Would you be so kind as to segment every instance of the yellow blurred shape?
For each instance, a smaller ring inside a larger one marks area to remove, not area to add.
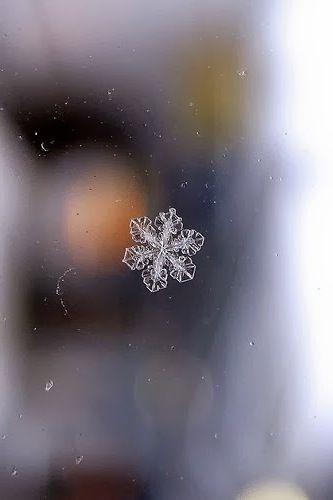
[[[231,45],[220,49],[213,46],[206,46],[202,47],[202,51],[197,60],[193,63],[189,87],[192,91],[191,96],[197,110],[197,115],[200,131],[203,134],[213,135],[217,134],[229,139],[234,138],[236,134],[241,136],[244,101],[244,81],[238,76],[237,71],[239,65],[236,47]]]
[[[64,233],[66,242],[75,264],[89,271],[98,272],[116,270],[120,266],[125,248],[133,244],[129,232],[129,223],[131,218],[146,215],[146,195],[138,184],[132,171],[122,169],[118,166],[117,170],[111,168],[97,167],[83,174],[72,186],[69,193],[66,205]]]
[[[289,483],[283,482],[263,482],[252,486],[247,489],[237,497],[237,500],[309,500],[309,497],[297,486]]]
[[[247,119],[251,115],[251,126],[253,126],[253,114],[260,101],[258,97],[262,89],[262,82],[259,78],[259,62],[253,52],[246,57],[246,40],[236,37],[232,33],[216,38],[208,31],[202,39],[183,52],[181,66],[183,70],[180,85],[179,105],[178,109],[184,109],[183,101],[188,102],[187,113],[182,113],[185,119],[185,127],[188,133],[193,136],[193,127],[197,127],[197,135],[204,137],[206,141],[228,141],[239,140],[245,133],[247,129]],[[251,71],[247,71],[247,66],[251,67]]]

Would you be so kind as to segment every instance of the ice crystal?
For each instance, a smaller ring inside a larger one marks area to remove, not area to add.
[[[182,218],[178,216],[174,208],[170,208],[168,212],[160,212],[153,223],[147,216],[131,219],[130,224],[130,231],[133,240],[140,244],[126,249],[123,261],[131,270],[141,270],[143,281],[149,291],[156,292],[167,287],[168,274],[180,283],[194,279],[196,267],[191,258],[200,250],[204,243],[204,236],[193,229],[183,229]]]

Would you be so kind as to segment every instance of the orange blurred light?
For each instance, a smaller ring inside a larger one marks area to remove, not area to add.
[[[64,233],[69,250],[76,265],[83,267],[89,271],[98,272],[115,270],[120,266],[124,251],[127,246],[131,246],[131,240],[129,232],[129,222],[131,218],[141,216],[146,213],[146,197],[131,171],[120,172],[117,164],[117,170],[103,167],[91,169],[75,182],[70,190],[66,205]]]

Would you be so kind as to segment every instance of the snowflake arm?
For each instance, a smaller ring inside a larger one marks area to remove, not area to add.
[[[200,233],[192,229],[186,229],[181,231],[176,240],[172,241],[169,246],[170,250],[178,252],[180,250],[184,254],[191,256],[195,255],[202,247],[204,243],[204,236]]]
[[[130,232],[132,236],[132,239],[136,242],[142,243],[146,243],[153,246],[158,246],[158,241],[155,228],[152,225],[152,221],[147,217],[136,218],[131,220],[130,225]]]
[[[158,291],[167,287],[167,278],[168,277],[167,270],[164,268],[155,269],[157,268],[153,265],[149,265],[146,269],[143,270],[142,275],[143,281],[149,291],[154,292]]]
[[[143,246],[133,246],[126,249],[124,257],[122,261],[132,270],[136,269],[141,271],[146,266],[147,266],[152,259],[154,255],[155,251]]]
[[[172,254],[168,254],[167,258],[169,262],[170,276],[174,279],[181,283],[187,281],[192,280],[194,277],[196,269],[196,265],[195,265],[190,257],[181,256],[179,257],[172,256]]]
[[[177,234],[177,232],[181,231],[183,227],[182,218],[177,215],[175,208],[170,208],[168,212],[164,213],[165,212],[160,212],[158,216],[155,219],[155,225],[160,233],[160,238],[164,245],[168,244],[173,235]]]

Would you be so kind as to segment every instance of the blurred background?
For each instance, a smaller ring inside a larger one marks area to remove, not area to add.
[[[324,0],[274,0],[142,1],[84,0],[62,1],[0,0],[0,499],[30,500],[327,500],[333,499],[333,351],[331,305],[333,279],[331,226],[332,196],[331,121],[333,77],[330,49],[333,41],[331,4]],[[154,216],[174,206],[187,227],[200,231],[207,241],[195,259],[197,270],[194,281],[182,284],[169,279],[168,288],[152,295],[146,289],[138,272],[132,272],[121,262],[126,247],[131,245],[129,222],[132,217]]]

